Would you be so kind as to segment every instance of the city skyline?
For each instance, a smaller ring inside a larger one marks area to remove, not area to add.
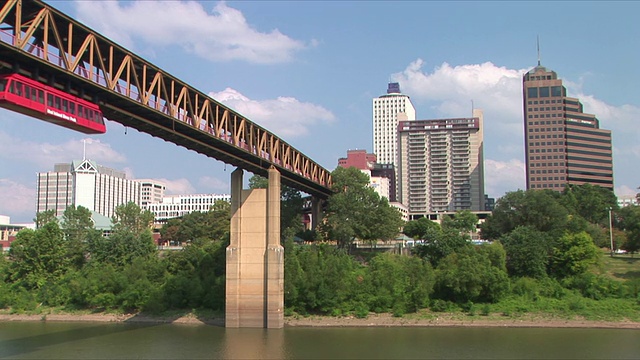
[[[569,96],[581,99],[585,112],[598,117],[601,128],[612,130],[615,187],[618,196],[635,192],[640,180],[633,172],[640,157],[640,130],[632,123],[640,114],[637,86],[640,81],[640,50],[629,42],[640,34],[633,15],[640,9],[639,2],[608,2],[510,3],[384,2],[161,2],[152,1],[104,2],[50,2],[50,4],[188,83],[221,101],[284,139],[329,170],[337,168],[337,159],[350,149],[372,150],[371,99],[383,95],[389,82],[399,82],[402,93],[411,97],[418,119],[469,117],[473,107],[485,110],[485,192],[496,199],[508,192],[525,188],[524,141],[522,118],[522,76],[537,65],[536,37],[540,35],[541,65],[553,70],[563,79]],[[230,166],[107,121],[107,135],[90,137],[0,109],[0,156],[4,165],[0,171],[0,214],[9,215],[14,222],[29,222],[35,214],[35,173],[48,170],[54,163],[82,158],[82,140],[87,138],[87,157],[112,168],[124,169],[130,178],[153,178],[167,183],[167,194],[228,193]],[[553,11],[538,17],[540,8],[555,7]],[[599,23],[598,27],[584,27],[588,23]]]

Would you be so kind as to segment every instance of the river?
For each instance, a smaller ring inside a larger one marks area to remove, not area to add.
[[[640,358],[640,331],[625,329],[527,328],[397,327],[311,328],[301,327],[289,327],[274,330],[258,329],[226,329],[222,327],[206,325],[119,323],[13,322],[0,322],[0,358],[5,359],[238,359],[636,359]]]

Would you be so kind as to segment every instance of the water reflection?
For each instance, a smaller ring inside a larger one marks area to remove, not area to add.
[[[97,337],[102,337],[106,335],[130,331],[136,328],[154,326],[153,324],[145,325],[139,325],[135,327],[128,326],[106,327],[102,324],[80,323],[60,323],[53,327],[49,324],[44,322],[38,322],[34,323],[24,323],[2,324],[7,326],[0,327],[0,358],[21,356],[46,350],[53,347],[63,346],[67,343],[72,342],[84,341]],[[11,331],[6,331],[7,327]]]
[[[224,344],[223,359],[282,359],[289,358],[285,352],[284,339],[284,329],[226,329],[224,336]]]
[[[319,328],[249,329],[226,329],[220,326],[175,324],[69,323],[35,322],[31,323],[0,322],[0,358],[23,359],[271,359],[501,359],[637,359],[640,352],[640,330],[600,329],[487,328],[425,328],[413,327]]]

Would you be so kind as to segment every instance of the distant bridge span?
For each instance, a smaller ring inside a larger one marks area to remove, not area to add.
[[[16,72],[98,104],[108,119],[249,171],[266,177],[268,169],[273,165],[281,174],[283,183],[321,199],[327,198],[330,194],[331,175],[328,171],[272,133],[157,67],[92,30],[40,0],[5,0],[0,9],[0,73]]]

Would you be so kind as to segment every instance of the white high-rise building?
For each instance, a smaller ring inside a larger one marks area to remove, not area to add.
[[[141,184],[134,180],[127,179],[124,172],[100,166],[89,159],[62,164],[55,164],[53,172],[38,173],[36,204],[36,211],[41,212],[47,210],[56,210],[56,216],[61,216],[67,207],[72,205],[81,206],[108,217],[112,216],[116,206],[130,202],[140,205]]]
[[[400,165],[398,169],[399,192],[398,199],[409,208],[409,216],[418,216],[436,212],[453,212],[463,210],[484,211],[483,123],[483,112],[475,108],[472,118],[402,121],[399,127],[399,143]]]
[[[393,164],[397,169],[398,164],[397,153],[397,129],[400,121],[412,121],[416,119],[416,112],[409,96],[401,94],[398,83],[388,83],[387,94],[381,96],[373,99],[373,152],[377,157],[377,162],[381,164]]]

